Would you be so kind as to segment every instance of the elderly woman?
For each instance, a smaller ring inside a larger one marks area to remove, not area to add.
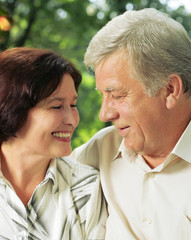
[[[106,215],[105,206],[99,186],[99,178],[97,170],[77,163],[68,157],[60,158],[71,153],[71,136],[79,121],[78,111],[76,107],[78,87],[81,81],[81,76],[77,69],[67,60],[47,50],[24,48],[15,48],[0,53],[0,163],[0,239],[7,239],[11,240],[18,239],[47,240],[51,239],[58,240],[104,239],[104,228]]]

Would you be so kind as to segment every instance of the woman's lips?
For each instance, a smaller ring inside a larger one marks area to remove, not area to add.
[[[57,132],[52,132],[53,137],[60,141],[65,142],[70,142],[71,140],[71,132],[67,132],[59,131]]]

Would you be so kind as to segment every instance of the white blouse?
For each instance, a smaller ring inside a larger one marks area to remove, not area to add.
[[[57,158],[52,160],[48,169],[44,180],[38,185],[26,207],[25,207],[8,181],[3,176],[1,171],[0,174],[0,239],[13,240],[85,240],[89,239],[93,240],[104,239],[105,231],[105,222],[107,217],[106,206],[101,192],[99,175],[97,169],[77,163],[70,158]]]

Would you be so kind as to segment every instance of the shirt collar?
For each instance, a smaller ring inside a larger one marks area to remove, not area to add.
[[[43,182],[49,180],[47,179],[52,179],[53,183],[55,183],[57,174],[56,175],[57,169],[56,159],[52,159],[49,164],[49,166],[47,171]],[[7,181],[3,174],[1,170],[1,158],[0,161],[0,179],[3,179],[6,183]]]
[[[127,157],[133,161],[134,159],[137,155],[137,154],[133,152],[128,150],[125,145],[124,141],[124,137],[118,149],[118,151],[116,155],[114,156],[113,161],[120,157],[124,158]]]
[[[178,156],[188,162],[191,163],[191,120],[188,125],[178,141],[171,153],[172,154],[176,154],[174,155]]]
[[[179,139],[177,143],[172,151],[169,156],[163,164],[165,163],[165,165],[170,162],[173,161],[176,157],[177,156],[181,158],[190,163],[191,163],[191,121],[190,121],[185,130]],[[127,157],[133,161],[137,155],[136,153],[131,153],[133,152],[128,151],[124,143],[124,139],[123,139],[119,147],[118,151],[113,160],[113,161],[120,157]]]
[[[56,181],[57,176],[56,172],[57,174],[57,164],[56,159],[52,159],[49,164],[48,170],[47,170],[44,181],[42,182],[49,180],[47,179],[51,179],[53,181],[53,185]]]

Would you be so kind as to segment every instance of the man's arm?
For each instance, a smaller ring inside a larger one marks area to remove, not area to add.
[[[71,157],[76,160],[84,164],[86,164],[94,167],[97,169],[101,168],[100,167],[100,161],[104,161],[105,158],[112,160],[117,153],[117,152],[122,140],[122,138],[118,133],[117,129],[113,126],[109,127],[107,127],[101,130],[94,135],[88,142],[77,148],[72,152]]]

